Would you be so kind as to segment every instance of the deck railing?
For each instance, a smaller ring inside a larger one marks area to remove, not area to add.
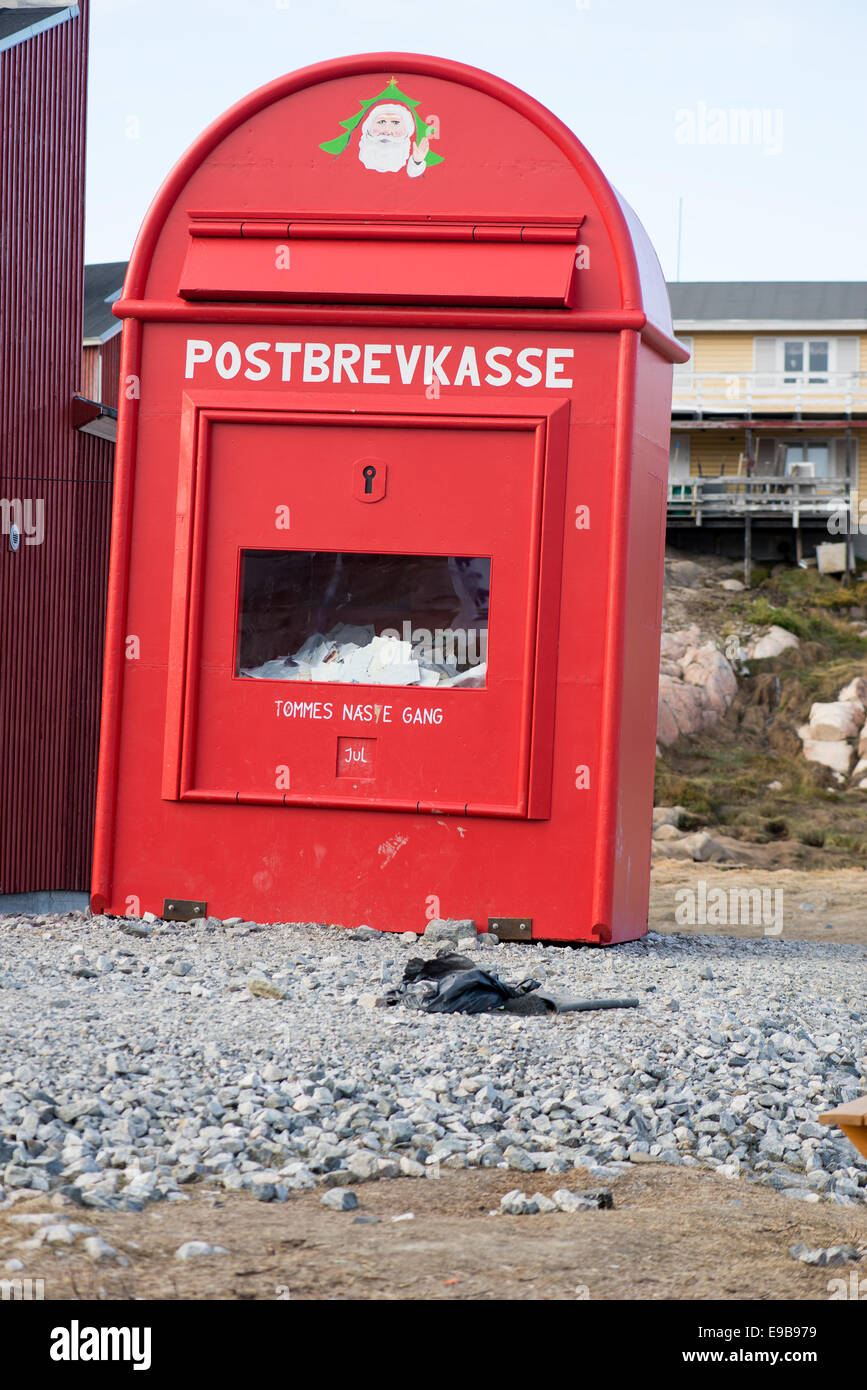
[[[829,412],[849,414],[867,410],[867,372],[834,373],[700,372],[689,370],[689,364],[674,373],[673,410],[743,413],[791,412],[809,415]]]
[[[835,513],[845,517],[851,501],[850,488],[845,479],[765,476],[743,476],[694,477],[668,483],[668,516],[670,520],[691,519],[699,526],[705,517],[790,517],[792,526],[799,526],[801,517],[826,518]]]

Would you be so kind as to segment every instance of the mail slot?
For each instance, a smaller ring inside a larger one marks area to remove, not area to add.
[[[646,931],[672,363],[686,356],[673,338],[664,281],[644,231],[575,137],[536,101],[496,78],[460,64],[414,55],[377,55],[330,61],[280,79],[240,102],[208,129],[169,175],[145,219],[115,312],[125,321],[92,901],[95,910],[124,914],[194,911],[266,921],[319,921],[421,932],[431,917],[471,917],[481,929],[519,923],[519,938],[614,943]]]

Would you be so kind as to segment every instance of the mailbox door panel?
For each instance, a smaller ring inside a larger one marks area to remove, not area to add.
[[[184,690],[178,792],[183,799],[370,807],[526,816],[534,689],[538,691],[536,637],[546,446],[545,420],[439,417],[435,423],[407,417],[259,413],[215,412],[199,422],[195,450],[194,506],[187,583]],[[554,683],[555,651],[547,650],[543,682]]]

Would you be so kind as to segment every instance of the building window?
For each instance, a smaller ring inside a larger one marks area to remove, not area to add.
[[[828,339],[782,339],[784,384],[813,385],[828,384],[830,344]]]
[[[690,354],[690,358],[687,362],[674,364],[673,395],[677,395],[693,391],[695,386],[694,377],[694,341],[692,336],[679,334],[677,339]]]
[[[786,444],[785,474],[790,477],[826,478],[831,476],[830,455],[830,442],[799,442]]]
[[[858,370],[859,354],[859,341],[856,335],[835,335],[827,337],[792,336],[778,337],[761,335],[754,338],[754,386],[756,390],[781,392],[785,395],[794,394],[799,390],[812,388],[842,394],[863,392],[862,377]]]
[[[669,483],[678,484],[690,479],[690,435],[678,431],[672,433],[670,443],[669,474]]]

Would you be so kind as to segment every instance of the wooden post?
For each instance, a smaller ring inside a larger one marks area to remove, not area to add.
[[[744,534],[744,582],[747,589],[751,588],[751,517],[748,511],[745,515]]]
[[[846,571],[844,577],[844,582],[849,583],[850,574],[854,569],[854,549],[852,537],[853,532],[852,521],[853,510],[852,483],[852,438],[851,427],[847,426],[844,445],[847,505],[846,548]]]

